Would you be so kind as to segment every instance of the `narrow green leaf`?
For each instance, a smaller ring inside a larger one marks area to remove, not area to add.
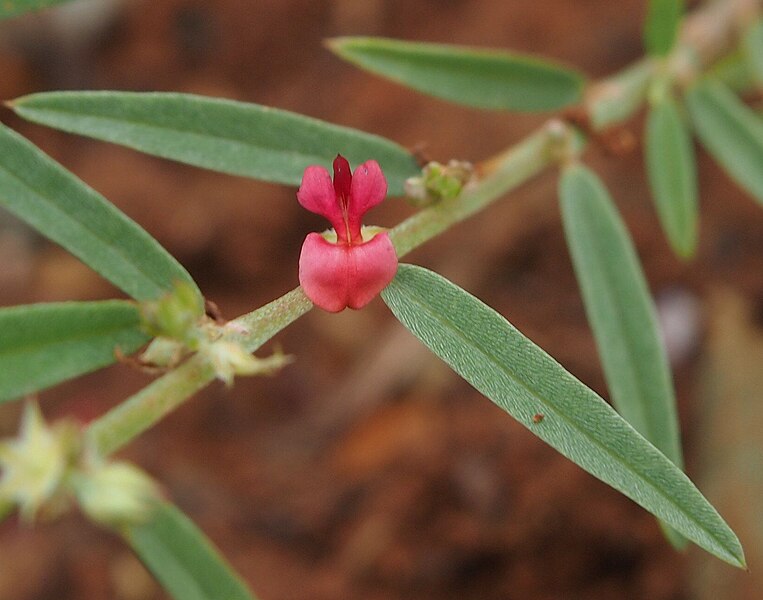
[[[603,400],[569,373],[551,357],[525,337],[498,313],[441,276],[419,267],[402,264],[393,282],[381,294],[397,318],[437,355],[477,389],[538,436],[590,473],[620,491],[712,553],[735,566],[744,566],[743,551],[736,536],[681,470],[639,434]]]
[[[675,43],[681,19],[684,12],[684,2],[680,0],[650,0],[644,30],[644,43],[649,54],[656,56],[664,56],[672,49]]]
[[[755,85],[755,80],[756,76],[752,69],[747,56],[741,49],[737,49],[727,54],[711,65],[706,71],[706,76],[720,82],[730,90],[741,95]]]
[[[690,133],[675,101],[668,93],[652,104],[647,118],[645,148],[647,170],[653,198],[662,227],[674,251],[680,256],[686,258],[692,256],[696,250],[698,223],[698,199],[695,157]]]
[[[602,83],[592,85],[589,90],[591,100],[588,104],[590,123],[594,130],[600,131],[627,120],[634,114],[641,109],[658,66],[653,60],[644,59],[635,63]]]
[[[693,86],[686,95],[686,99],[693,126],[702,144],[736,182],[754,196],[759,202],[763,203],[763,119],[741,102],[739,98],[718,81],[706,79]]]
[[[758,20],[748,28],[744,36],[742,45],[750,68],[759,86],[763,86],[763,18]]]
[[[11,106],[21,117],[52,127],[129,147],[146,153],[221,172],[298,186],[305,167],[313,164],[328,165],[340,152],[354,165],[369,159],[378,160],[387,177],[391,195],[402,195],[404,180],[420,171],[411,153],[395,143],[381,137],[296,114],[259,105],[174,93],[105,92],[56,92],[31,95],[12,101]]]
[[[27,12],[34,11],[46,8],[69,1],[70,0],[0,0],[0,19],[16,16]]]
[[[168,503],[159,503],[151,520],[147,523],[126,528],[123,534],[128,543],[169,594],[177,600],[256,600],[244,583],[195,524],[176,507]]]
[[[630,424],[681,469],[683,464],[674,391],[666,354],[660,337],[655,310],[644,275],[630,237],[605,188],[593,173],[580,164],[565,168],[560,184],[561,209],[566,236],[589,322],[592,328],[613,404]],[[679,541],[674,535],[672,541]]]
[[[152,299],[172,290],[173,282],[183,280],[196,287],[186,270],[166,252],[155,239],[100,195],[62,167],[25,139],[6,127],[0,125],[0,205],[8,210],[50,239],[62,246],[129,295],[139,300]]]
[[[558,109],[581,101],[584,79],[579,73],[545,60],[496,50],[485,50],[458,46],[412,42],[370,37],[340,37],[328,41],[329,48],[338,55],[362,68],[422,92],[457,103],[484,109],[498,109],[524,111],[544,111]]]
[[[43,389],[62,381],[100,368],[114,362],[117,348],[125,354],[131,353],[147,341],[148,337],[141,329],[138,308],[130,302],[116,301],[57,303],[19,306],[0,309],[0,402]]]
[[[9,517],[16,507],[14,503],[7,501],[3,499],[0,499],[0,524],[8,517]]]

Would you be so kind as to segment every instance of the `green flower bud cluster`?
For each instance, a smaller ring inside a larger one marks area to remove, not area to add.
[[[82,446],[77,425],[63,421],[50,426],[46,424],[36,403],[29,400],[25,406],[20,432],[16,438],[0,442],[0,518],[7,516],[17,507],[22,520],[29,522],[57,517],[76,504],[90,518],[99,523],[116,526],[143,522],[149,518],[152,506],[160,496],[158,489],[149,476],[135,466],[125,462],[110,462],[94,458],[92,452]]]
[[[421,176],[408,178],[405,183],[405,190],[408,200],[416,206],[425,206],[444,200],[455,198],[461,193],[463,189],[474,177],[474,169],[471,163],[463,161],[451,160],[446,166],[436,162],[430,162],[422,170]]]
[[[227,385],[232,385],[235,375],[272,374],[290,362],[290,358],[278,352],[265,359],[255,357],[246,351],[235,338],[243,332],[237,330],[233,323],[221,323],[207,316],[196,292],[191,286],[179,281],[172,292],[155,301],[143,302],[140,309],[144,328],[156,337],[141,355],[140,362],[148,367],[172,368],[193,352],[203,355],[212,366],[217,377]]]

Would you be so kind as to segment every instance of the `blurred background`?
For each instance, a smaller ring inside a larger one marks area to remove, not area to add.
[[[760,597],[763,552],[763,214],[752,198],[740,191],[703,153],[699,155],[702,215],[699,257],[686,264],[672,256],[658,225],[647,191],[640,147],[642,118],[627,124],[637,143],[616,155],[595,144],[586,156],[610,187],[633,236],[660,311],[674,369],[689,474],[740,535],[752,573],[740,572],[693,549],[683,556],[671,551],[651,516],[550,449],[448,370],[395,321],[379,299],[362,311],[331,315],[315,309],[273,340],[297,360],[275,378],[239,379],[231,390],[218,383],[209,387],[121,453],[161,481],[166,493],[204,529],[262,600],[316,599],[663,599]],[[364,34],[515,49],[557,59],[598,78],[639,59],[645,1],[557,0],[263,0],[83,0],[58,9],[0,24],[0,99],[55,89],[179,90],[276,106],[383,135],[438,161],[484,159],[536,129],[547,117],[481,112],[443,103],[365,74],[338,60],[321,46],[325,37]],[[296,287],[298,253],[306,232],[325,228],[320,218],[297,207],[294,189],[208,172],[24,123],[2,108],[0,120],[32,140],[142,225],[188,268],[204,292],[231,319]],[[438,270],[494,307],[589,386],[607,395],[564,241],[555,197],[556,173],[548,173],[405,259]],[[73,514],[53,523],[28,528],[13,518],[0,525],[0,600],[157,600],[165,596],[118,538]],[[0,305],[118,297],[120,292],[62,250],[0,212]],[[126,365],[117,365],[40,394],[45,417],[91,419],[147,384],[151,378]],[[413,211],[395,198],[376,209],[369,222],[390,227]],[[0,408],[0,438],[16,433],[20,406]]]

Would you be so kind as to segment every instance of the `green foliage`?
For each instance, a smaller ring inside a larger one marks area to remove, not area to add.
[[[749,27],[743,38],[743,47],[749,66],[758,85],[763,87],[763,18],[758,20]]]
[[[649,54],[656,56],[663,56],[669,53],[676,41],[679,25],[684,12],[684,0],[649,0],[648,11],[644,29],[644,43]]]
[[[177,600],[256,600],[245,585],[200,530],[179,509],[168,503],[158,503],[153,516],[147,523],[124,528],[123,535],[132,548],[171,596]]]
[[[729,90],[720,82],[710,79],[703,79],[687,91],[686,101],[694,128],[702,144],[736,182],[754,196],[759,202],[763,203],[763,119],[745,105]]]
[[[313,164],[330,165],[338,152],[355,165],[372,158],[379,162],[387,177],[391,195],[401,195],[405,178],[418,173],[417,164],[411,154],[399,145],[381,137],[289,112],[258,105],[184,94],[107,92],[56,92],[31,95],[13,101],[10,106],[23,118],[66,131],[122,145],[150,154],[221,172],[297,186],[306,167]]]
[[[677,104],[668,92],[652,103],[647,117],[645,145],[646,164],[653,197],[662,227],[674,251],[681,257],[688,258],[695,253],[697,242],[698,218],[698,200],[696,164],[691,137]]]
[[[123,301],[105,301],[101,302],[80,302],[28,305],[0,309],[0,402],[40,390],[57,383],[100,368],[114,362],[116,347],[126,354],[133,352],[148,340],[148,336],[141,330],[138,309],[134,304]]]
[[[186,270],[165,251],[155,239],[96,192],[67,171],[25,139],[9,129],[0,125],[0,205],[8,210],[50,239],[62,246],[129,295],[140,300],[155,298],[170,290],[174,281],[186,281],[196,289]]]
[[[561,209],[566,236],[589,322],[593,331],[613,403],[622,416],[640,433],[660,450],[680,469],[683,465],[675,397],[667,358],[660,336],[652,299],[634,247],[627,230],[602,183],[591,171],[579,164],[565,168],[560,184]]]
[[[195,292],[194,288],[185,282],[178,282],[172,291],[155,300],[142,303],[140,307],[141,319],[145,330],[154,336],[159,336],[181,341],[187,343],[197,337],[199,321],[204,314],[204,304],[202,300]]]
[[[46,8],[69,1],[70,0],[0,0],[0,19],[16,16],[27,12],[34,11]]]
[[[421,43],[369,37],[344,37],[329,40],[328,47],[338,55],[362,68],[422,92],[457,103],[479,108],[527,111],[542,111],[558,109],[581,101],[584,78],[578,73],[545,60],[501,51],[476,49],[449,45]]]
[[[627,120],[642,107],[655,71],[655,65],[653,61],[641,60],[608,79],[605,84],[594,85],[589,88],[590,95],[595,97],[595,101],[589,101],[588,106],[590,122],[594,130],[600,131],[610,126]]]
[[[706,76],[720,82],[728,88],[736,93],[743,93],[754,85],[754,80],[755,76],[752,71],[752,67],[748,58],[743,50],[738,48],[713,64],[706,72]]]
[[[639,434],[596,394],[576,379],[551,357],[525,337],[498,313],[441,276],[420,267],[400,265],[396,278],[381,294],[397,318],[427,346],[477,389],[538,436],[587,471],[629,497],[713,554],[735,566],[744,566],[743,552],[736,536],[681,470]]]

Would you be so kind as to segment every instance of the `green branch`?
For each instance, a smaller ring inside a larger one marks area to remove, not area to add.
[[[399,258],[461,221],[466,219],[550,167],[579,153],[585,144],[585,132],[555,117],[516,145],[477,167],[478,181],[466,185],[459,196],[441,201],[418,212],[389,231]],[[660,64],[651,59],[644,59],[612,76],[590,86],[581,110],[590,131],[596,131],[625,121],[644,105],[650,81],[658,68],[671,73],[678,80],[694,78],[697,71],[727,52],[738,22],[745,14],[761,8],[761,0],[731,0],[712,4],[686,19],[677,48]],[[214,369],[202,355],[196,355],[91,423],[86,434],[94,450],[103,456],[115,452],[153,425],[215,378]],[[248,352],[254,352],[272,337],[313,307],[299,287],[268,304],[233,321],[229,339],[240,343]]]

